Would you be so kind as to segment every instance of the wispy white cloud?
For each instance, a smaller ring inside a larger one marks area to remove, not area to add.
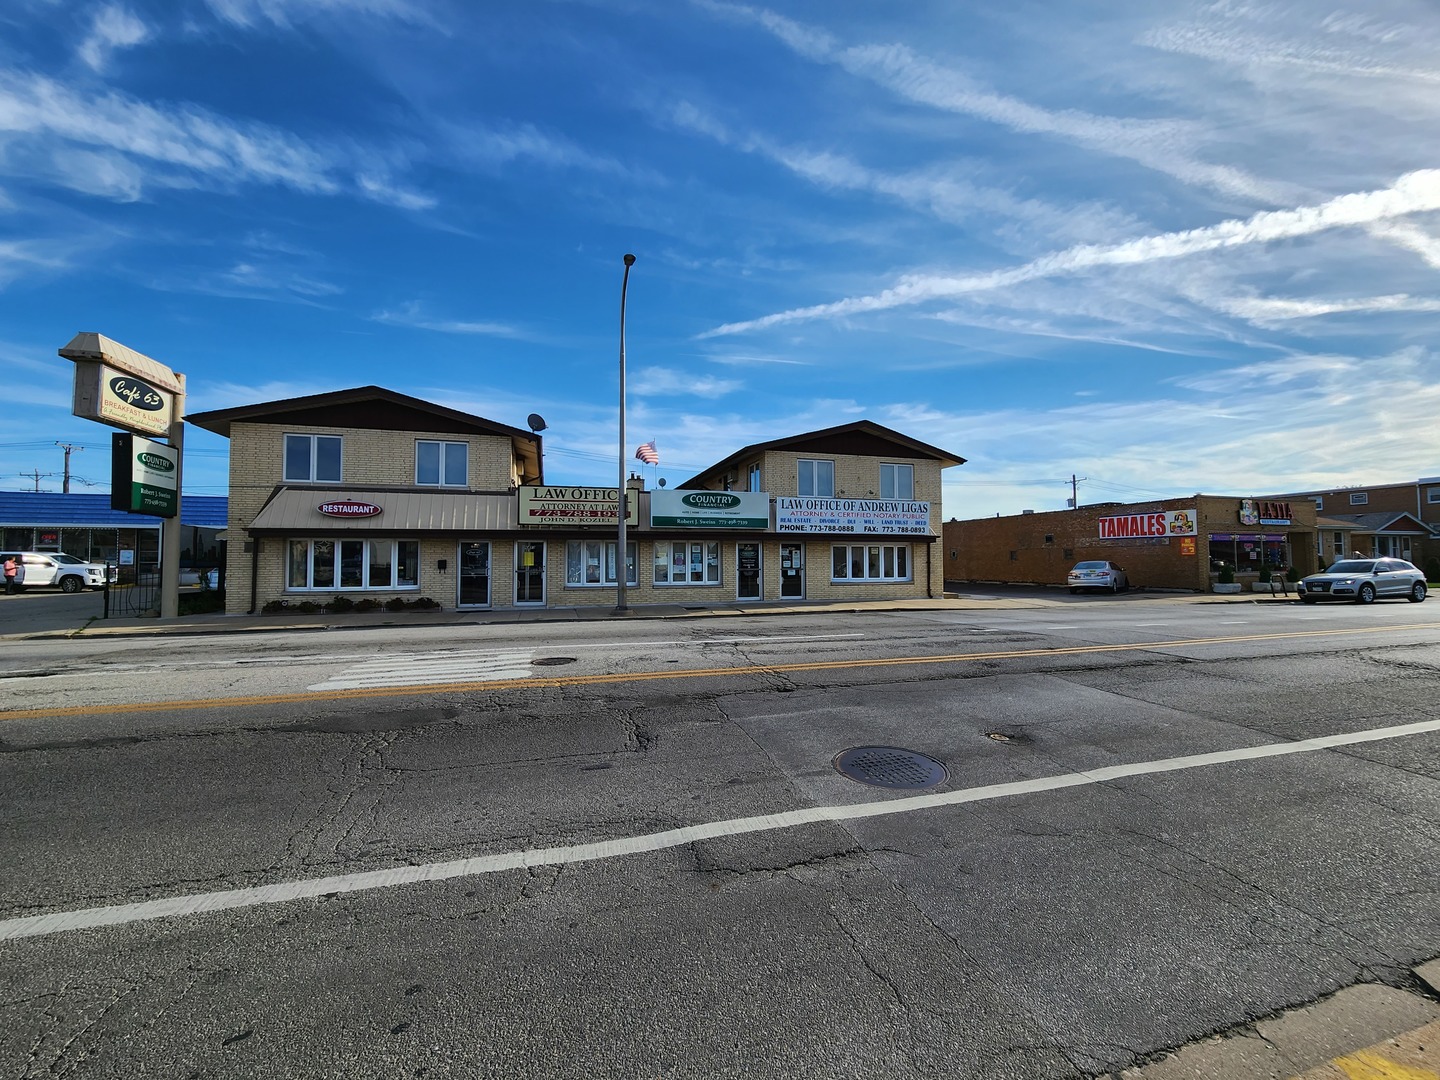
[[[666,118],[676,126],[709,137],[720,144],[761,156],[782,166],[794,174],[824,189],[869,192],[953,224],[983,219],[993,226],[996,218],[1005,223],[994,230],[1002,233],[1010,223],[1024,223],[1031,236],[1064,237],[1081,242],[1133,231],[1137,224],[1131,216],[1098,204],[1082,202],[1063,208],[1034,198],[1022,198],[1001,189],[972,183],[952,168],[943,167],[894,173],[866,166],[832,150],[815,150],[786,146],[757,133],[738,134],[688,100],[671,105]]]
[[[242,262],[236,264],[220,276],[222,281],[237,287],[263,293],[278,292],[288,292],[304,298],[315,298],[339,295],[344,291],[340,286],[291,272]]]
[[[435,25],[435,17],[420,4],[409,0],[206,0],[207,5],[221,19],[234,25],[248,27],[265,21],[279,27],[289,27],[295,22],[327,15],[341,17],[367,16],[400,20],[420,24]]]
[[[1280,323],[1293,320],[1320,317],[1331,314],[1360,313],[1383,314],[1401,312],[1440,312],[1440,299],[1418,298],[1403,294],[1370,297],[1322,300],[1249,297],[1222,298],[1211,302],[1220,310],[1258,324]]]
[[[83,192],[128,201],[142,197],[145,186],[194,187],[229,190],[245,184],[273,185],[313,195],[355,194],[373,201],[422,210],[434,201],[372,174],[368,161],[376,155],[373,149],[344,147],[301,136],[270,125],[232,120],[195,105],[155,106],[114,91],[86,92],[40,74],[0,70],[0,131],[22,146],[0,157],[0,168],[41,177]]]
[[[488,321],[474,321],[439,318],[425,313],[420,302],[410,301],[395,309],[382,310],[370,316],[373,321],[387,324],[450,334],[520,339],[528,336],[524,331],[510,324]]]
[[[689,395],[712,399],[719,398],[742,388],[744,384],[739,380],[723,379],[708,375],[700,375],[689,369],[679,370],[657,367],[644,367],[636,371],[627,379],[629,391],[638,397],[668,395]]]
[[[975,293],[1032,280],[1099,267],[1133,266],[1206,252],[1296,238],[1338,228],[1367,225],[1419,212],[1440,209],[1440,170],[1421,170],[1404,175],[1390,188],[1339,196],[1319,205],[1280,211],[1267,211],[1242,220],[1231,220],[1197,229],[1161,234],[1113,245],[1079,245],[1009,269],[955,276],[912,275],[880,293],[776,313],[755,320],[725,324],[699,336],[703,338],[744,332],[797,321],[849,316]]]
[[[20,275],[38,269],[57,270],[66,266],[66,260],[56,254],[54,246],[36,241],[18,241],[0,240],[0,284],[8,283]]]
[[[145,41],[150,37],[150,30],[140,19],[127,9],[117,4],[107,4],[96,11],[90,32],[80,45],[77,51],[81,59],[95,71],[103,71],[111,54],[120,49],[132,47]]]
[[[1205,161],[1196,155],[1196,147],[1212,138],[1202,125],[1191,121],[1125,118],[1099,115],[1075,109],[1048,109],[989,88],[962,72],[922,57],[905,45],[891,43],[844,46],[831,36],[762,8],[698,0],[700,6],[717,13],[755,22],[802,56],[816,62],[836,65],[854,76],[867,79],[903,99],[948,112],[972,116],[1021,133],[1053,137],[1145,166],[1188,183],[1230,195],[1282,203],[1300,197],[1300,188],[1257,177],[1235,166]]]
[[[707,362],[728,366],[750,366],[758,364],[796,366],[813,366],[813,362],[799,359],[766,355],[740,354],[707,355]]]
[[[1080,404],[1042,409],[1003,409],[948,415],[927,424],[931,441],[970,458],[968,465],[945,474],[945,515],[971,518],[982,505],[990,513],[1063,509],[1071,474],[1105,479],[1109,487],[1080,485],[1081,502],[1208,493],[1245,495],[1364,482],[1402,481],[1423,474],[1440,455],[1440,430],[1431,419],[1440,409],[1440,386],[1433,378],[1437,355],[1414,348],[1376,356],[1308,355],[1231,366],[1169,380],[1167,388],[1138,400],[1110,401],[1103,392]]]

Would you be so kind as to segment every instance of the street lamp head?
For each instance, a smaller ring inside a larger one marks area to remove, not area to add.
[[[627,253],[623,257],[623,262],[626,267],[630,267],[635,263],[636,259],[635,255]]]

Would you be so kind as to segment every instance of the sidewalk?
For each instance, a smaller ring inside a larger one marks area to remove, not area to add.
[[[431,627],[566,622],[619,622],[638,619],[672,619],[897,611],[1008,610],[1059,609],[1085,603],[1088,598],[996,595],[983,593],[947,592],[940,599],[764,602],[708,605],[655,604],[633,605],[622,615],[609,606],[552,606],[538,609],[444,610],[434,612],[302,613],[271,615],[231,615],[212,613],[165,619],[154,617],[99,618],[89,616],[75,625],[22,632],[0,632],[0,640],[159,635],[196,635],[251,632],[358,629],[386,626]],[[1225,603],[1297,603],[1294,595],[1139,592],[1089,598],[1089,602],[1190,604]]]

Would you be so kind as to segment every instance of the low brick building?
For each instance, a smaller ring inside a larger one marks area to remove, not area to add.
[[[996,582],[1064,585],[1069,569],[1082,560],[1109,560],[1123,567],[1136,587],[1208,591],[1224,562],[1235,568],[1237,581],[1258,580],[1262,568],[1274,572],[1292,566],[1306,574],[1317,569],[1317,532],[1315,503],[1308,499],[1286,501],[1197,494],[1189,497],[1143,503],[1084,506],[1079,509],[947,522],[943,528],[945,580],[956,582]]]

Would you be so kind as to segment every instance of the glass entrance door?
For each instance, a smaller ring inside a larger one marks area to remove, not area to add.
[[[737,564],[737,600],[757,600],[762,598],[761,547],[758,542],[740,542],[736,546]]]
[[[459,568],[457,606],[461,608],[476,608],[489,607],[491,603],[490,584],[490,543],[477,541],[471,542],[461,541],[458,546],[457,563]]]
[[[515,604],[520,605],[545,605],[545,541],[522,541],[516,543],[516,573]]]
[[[781,543],[780,594],[782,598],[804,598],[804,546],[800,544]]]

